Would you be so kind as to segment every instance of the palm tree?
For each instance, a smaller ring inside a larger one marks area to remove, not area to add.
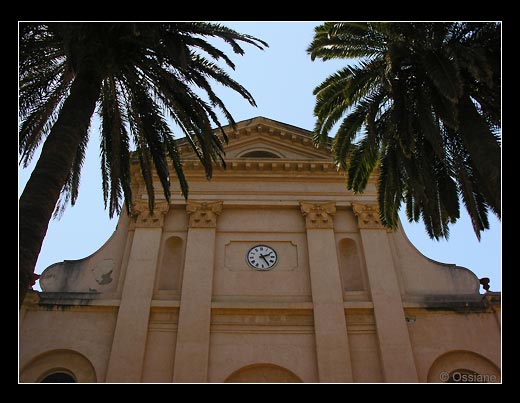
[[[189,194],[172,130],[166,121],[167,116],[174,121],[188,140],[205,168],[207,177],[212,177],[212,163],[223,164],[223,144],[227,138],[215,109],[221,112],[231,126],[235,123],[230,113],[211,87],[212,81],[234,90],[255,107],[255,102],[250,93],[215,63],[221,59],[230,69],[235,66],[224,52],[211,43],[211,38],[218,38],[228,43],[236,54],[244,54],[240,41],[261,48],[268,45],[261,40],[214,23],[184,22],[178,23],[25,23],[19,26],[19,107],[21,122],[19,133],[20,162],[25,168],[42,142],[41,155],[19,200],[19,300],[21,305],[30,283],[40,249],[53,213],[58,214],[69,201],[73,206],[77,198],[81,169],[89,137],[90,120],[97,106],[101,121],[101,164],[104,201],[111,217],[120,211],[123,198],[128,214],[132,213],[130,177],[131,142],[135,147],[135,155],[139,162],[149,198],[149,208],[153,213],[154,199],[152,172],[156,170],[166,198],[170,199],[170,170],[166,159],[171,158],[184,198]],[[220,135],[213,134],[212,125],[220,129]]]
[[[308,49],[311,59],[358,58],[356,64],[343,68],[327,78],[315,90],[315,143],[326,142],[331,129],[338,127],[332,142],[336,162],[348,172],[347,187],[355,192],[363,192],[370,175],[377,167],[379,171],[378,196],[381,220],[388,228],[396,229],[398,222],[398,210],[404,201],[408,220],[418,222],[421,218],[431,239],[448,238],[449,232],[448,224],[459,219],[459,195],[468,210],[477,239],[489,225],[487,213],[489,209],[499,217],[501,213],[501,159],[500,136],[501,114],[501,45],[500,23],[337,23],[329,22],[315,28],[315,35]]]

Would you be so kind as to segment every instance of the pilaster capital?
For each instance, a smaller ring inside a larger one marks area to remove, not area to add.
[[[186,210],[189,216],[189,228],[215,228],[216,226],[217,216],[221,213],[222,209],[223,201],[211,202],[200,202],[188,201],[186,206]]]
[[[385,229],[380,219],[378,205],[374,204],[367,204],[355,202],[352,202],[353,213],[357,216],[358,220],[358,225],[360,229]]]
[[[148,199],[137,199],[133,201],[132,206],[133,215],[135,219],[135,227],[162,227],[164,223],[164,217],[169,210],[169,202],[164,199],[155,199],[154,204],[154,211],[155,212],[151,213],[148,206]]]
[[[306,229],[325,228],[333,229],[333,217],[336,211],[335,202],[323,203],[324,204],[314,203],[300,202],[301,211],[303,215],[306,219]]]

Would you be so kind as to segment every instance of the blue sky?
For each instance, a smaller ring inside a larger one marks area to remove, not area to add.
[[[234,55],[225,43],[218,44],[231,58],[237,67],[231,76],[250,91],[256,100],[257,108],[252,107],[238,95],[230,91],[217,90],[236,121],[262,116],[309,130],[313,129],[315,119],[313,115],[314,102],[313,89],[330,74],[346,65],[347,61],[311,61],[305,50],[313,38],[313,29],[320,22],[223,22],[228,26],[242,33],[246,33],[267,41],[270,47],[263,51],[244,44],[245,56]],[[79,196],[75,207],[68,207],[62,219],[51,221],[36,267],[36,272],[40,273],[51,264],[65,260],[81,259],[93,253],[105,243],[116,228],[117,218],[110,220],[103,206],[99,154],[99,122],[94,118],[91,128],[90,142],[82,175]],[[450,239],[441,241],[429,240],[422,223],[408,224],[404,214],[400,214],[403,227],[408,237],[417,249],[429,258],[445,263],[454,263],[472,270],[478,277],[490,277],[492,291],[501,291],[501,222],[490,213],[490,230],[483,233],[480,242],[476,239],[469,218],[461,205],[462,218],[450,230]],[[19,169],[18,192],[20,196],[32,169],[32,165],[27,169]]]

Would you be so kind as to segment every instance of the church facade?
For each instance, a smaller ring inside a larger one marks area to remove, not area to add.
[[[501,329],[500,292],[481,293],[479,279],[467,268],[432,261],[417,251],[400,228],[392,233],[380,224],[377,204],[375,175],[362,195],[346,191],[344,175],[338,172],[328,149],[314,147],[309,131],[261,117],[237,123],[226,149],[227,170],[215,170],[212,181],[207,181],[202,167],[186,143],[180,145],[190,190],[189,201],[179,196],[178,185],[172,178],[172,200],[167,204],[158,184],[153,216],[148,212],[146,191],[137,165],[132,165],[135,217],[121,213],[115,232],[99,250],[84,259],[57,263],[47,268],[40,277],[41,292],[29,291],[20,312],[19,351],[19,382],[328,382],[435,382],[466,381],[501,382]]]

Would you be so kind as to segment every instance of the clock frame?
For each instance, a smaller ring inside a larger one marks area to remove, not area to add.
[[[254,246],[249,249],[246,255],[246,261],[250,267],[256,270],[263,271],[271,270],[275,267],[278,262],[278,255],[274,248],[264,244],[260,244]]]

